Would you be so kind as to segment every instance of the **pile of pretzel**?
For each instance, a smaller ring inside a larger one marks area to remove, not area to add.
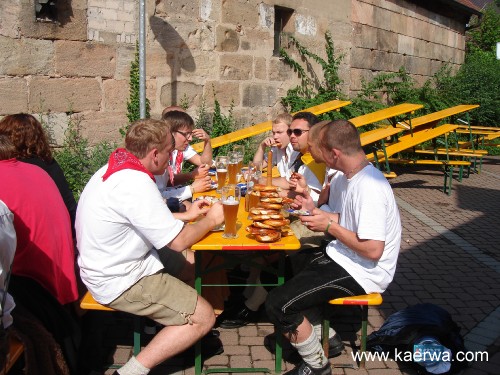
[[[291,221],[283,216],[282,209],[284,204],[291,202],[292,199],[280,197],[278,192],[280,188],[275,186],[254,185],[252,193],[260,197],[259,202],[256,207],[250,209],[250,218],[253,222],[246,229],[258,242],[276,242],[282,237],[293,234],[289,225]]]

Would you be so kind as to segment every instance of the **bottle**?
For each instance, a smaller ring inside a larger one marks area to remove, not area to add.
[[[430,336],[423,336],[415,341],[413,351],[413,361],[424,367],[427,372],[435,374],[441,374],[449,371],[451,367],[451,361],[452,359],[451,350],[443,346],[436,337]]]

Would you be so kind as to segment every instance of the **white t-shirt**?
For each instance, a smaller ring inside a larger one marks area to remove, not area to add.
[[[0,282],[0,314],[2,311],[1,302],[3,298],[7,276],[10,270],[15,254],[17,243],[17,238],[13,222],[14,216],[2,200],[0,200]],[[11,295],[7,293],[4,304],[2,321],[5,328],[9,327],[12,323],[11,311],[14,309],[15,305],[14,301]]]
[[[93,175],[83,191],[79,201],[76,218],[77,247],[79,252],[78,261],[80,268],[81,278],[97,302],[104,304],[110,303],[141,278],[155,273],[163,268],[156,251],[170,243],[183,228],[183,222],[174,218],[164,201],[156,185],[146,173],[129,169],[116,172],[103,182],[102,177],[107,168],[107,164]]]
[[[393,279],[400,247],[401,235],[401,225],[399,211],[391,187],[381,172],[370,164],[354,175],[352,179],[347,180],[342,172],[338,172],[331,180],[329,201],[328,205],[332,212],[340,212],[340,219],[339,224],[346,229],[356,232],[359,238],[384,241],[385,245],[381,258],[376,262],[362,257],[336,239],[329,243],[326,250],[327,254],[342,267],[364,288],[367,293],[384,291]]]
[[[299,167],[298,172],[299,174],[303,175],[309,188],[311,189],[309,193],[315,204],[317,203],[323,185],[316,176],[306,164],[303,164]]]
[[[285,149],[278,148],[276,147],[272,147],[273,157],[273,165],[276,165],[279,172],[280,176],[286,178],[286,180],[289,180],[293,171],[292,166],[295,160],[299,154],[299,152],[293,150],[291,144],[288,144]]]

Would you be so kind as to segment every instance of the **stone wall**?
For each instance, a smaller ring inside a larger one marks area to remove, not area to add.
[[[350,88],[352,95],[361,88],[361,79],[370,80],[380,72],[396,72],[400,67],[404,66],[407,72],[418,82],[422,84],[440,68],[447,61],[455,71],[463,62],[465,45],[465,24],[456,19],[452,19],[415,5],[411,1],[381,0],[352,0],[352,48],[350,78]]]
[[[464,25],[457,21],[434,14],[403,0],[338,0],[334,2],[319,0],[199,0],[184,1],[146,0],[146,54],[147,96],[151,103],[151,115],[157,118],[165,106],[179,103],[186,97],[191,106],[189,111],[193,116],[202,101],[211,108],[214,92],[224,111],[234,104],[234,113],[242,126],[270,119],[282,110],[280,99],[288,89],[298,84],[297,75],[273,54],[275,5],[293,9],[293,15],[285,30],[293,34],[312,52],[324,57],[324,32],[331,31],[337,53],[345,55],[340,67],[340,75],[344,82],[342,89],[348,95],[359,90],[362,77],[369,78],[381,71],[397,71],[402,64],[420,82],[434,73],[445,60],[457,66],[463,61],[464,39]],[[34,22],[34,0],[0,1],[0,115],[19,112],[48,113],[55,126],[55,137],[60,142],[68,116],[77,117],[92,142],[102,139],[121,141],[118,129],[127,123],[126,104],[129,93],[129,71],[138,37],[138,0],[75,0],[58,3],[58,23]],[[297,52],[292,50],[291,55],[297,59]]]

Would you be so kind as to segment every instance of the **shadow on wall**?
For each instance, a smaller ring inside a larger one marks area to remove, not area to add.
[[[195,71],[196,65],[193,57],[185,41],[178,33],[173,26],[161,18],[156,16],[152,16],[149,21],[156,40],[158,41],[166,53],[166,62],[169,66],[171,71],[171,99],[169,105],[178,105],[178,86],[177,77],[180,76],[182,71],[186,71],[191,72]]]

